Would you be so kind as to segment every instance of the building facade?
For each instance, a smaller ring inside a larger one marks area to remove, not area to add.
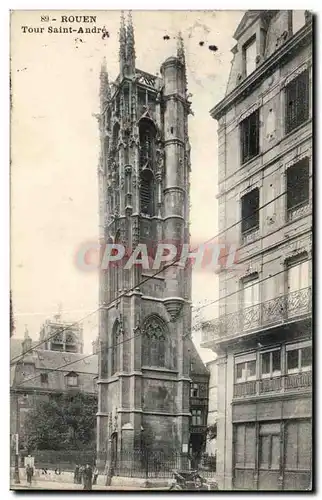
[[[10,396],[10,435],[19,434],[20,449],[24,446],[26,414],[41,400],[46,400],[59,394],[71,394],[80,391],[97,398],[98,354],[85,357],[82,353],[82,328],[70,330],[70,323],[63,322],[56,317],[53,321],[47,320],[42,327],[38,341],[32,341],[26,328],[24,339],[12,337],[10,341],[10,356],[14,361],[17,357],[16,363],[11,365]],[[44,339],[49,339],[46,343],[39,345]],[[69,339],[69,342],[62,342],[62,340]],[[65,328],[63,337],[61,332]],[[57,335],[53,336],[56,329]],[[70,337],[66,336],[69,331]]]
[[[83,329],[81,323],[67,323],[65,320],[62,324],[60,314],[57,314],[53,320],[46,320],[41,329],[39,337],[40,341],[44,342],[42,349],[65,352],[79,353],[83,353]],[[56,330],[59,332],[55,335]]]
[[[208,427],[212,427],[217,426],[218,412],[218,376],[217,359],[205,363],[209,372],[209,376],[208,409],[208,416],[207,423]],[[206,450],[209,456],[216,456],[217,452],[217,438],[208,439],[212,436],[208,436],[207,445]]]
[[[66,328],[67,332],[70,324],[62,321],[56,317],[54,321],[47,320],[41,329],[39,341],[32,341],[26,328],[24,340],[12,336],[10,350],[11,360],[21,356],[11,368],[10,395],[10,436],[19,435],[19,449],[23,451],[26,434],[25,429],[25,420],[28,412],[34,408],[38,402],[63,394],[72,396],[81,391],[97,400],[97,392],[99,345],[98,339],[92,342],[93,351],[92,355],[79,353],[68,350],[57,350],[56,346],[61,338],[53,335],[58,326],[60,330]],[[209,373],[202,361],[191,339],[188,339],[187,346],[190,363],[190,371],[191,383],[189,405],[191,415],[189,429],[190,434],[189,445],[189,452],[191,456],[198,455],[204,451],[207,425]],[[48,343],[39,345],[43,338],[44,329],[47,333],[45,338],[55,347],[52,349],[48,348]],[[74,344],[78,343],[77,337]]]
[[[233,36],[236,41],[226,95],[211,111],[211,116],[218,121],[219,159],[219,231],[226,231],[226,241],[237,244],[239,265],[234,268],[221,270],[219,277],[220,295],[218,319],[203,325],[203,344],[218,354],[218,415],[217,470],[220,487],[224,489],[271,490],[305,490],[310,488],[312,464],[312,327],[311,306],[312,256],[312,16],[306,11],[247,11]]]

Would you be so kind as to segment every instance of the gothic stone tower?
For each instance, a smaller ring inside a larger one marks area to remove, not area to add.
[[[157,271],[136,267],[127,269],[119,265],[100,272],[100,338],[101,346],[99,376],[99,394],[97,450],[101,461],[121,459],[123,453],[139,449],[185,452],[189,441],[189,420],[190,362],[186,339],[191,333],[191,271],[174,265],[151,279],[146,279]],[[101,107],[100,118],[101,152],[99,168],[100,208],[100,236],[103,241],[121,243],[132,252],[138,245],[159,242],[189,243],[189,192],[190,150],[187,127],[190,104],[187,99],[185,59],[182,38],[178,36],[177,56],[169,58],[161,65],[161,78],[137,69],[135,65],[134,33],[130,15],[126,26],[122,15],[120,31],[120,73],[115,83],[110,86],[104,61],[101,72]]]

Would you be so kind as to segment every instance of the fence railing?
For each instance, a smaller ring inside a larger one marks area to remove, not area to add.
[[[201,474],[205,477],[213,478],[215,474],[212,462],[207,455],[204,455],[197,466],[191,459],[187,453],[167,453],[163,451],[154,451],[137,449],[133,451],[123,451],[117,454],[113,463],[113,475],[122,477],[151,478],[173,478],[173,471],[182,469],[186,470],[198,468]],[[85,465],[88,463],[93,466],[97,457],[103,459],[103,463],[107,460],[108,456],[104,453],[99,456],[92,450],[73,450],[65,451],[44,450],[31,453],[35,460],[35,467],[38,469],[46,469],[70,472],[74,472],[76,464],[81,465]],[[23,467],[23,456],[21,456],[21,464]]]
[[[292,390],[312,387],[312,371],[305,372],[264,379],[238,383],[234,384],[234,397],[236,398],[275,392],[283,392]]]
[[[122,452],[115,462],[114,475],[118,476],[129,477],[156,478],[169,478],[173,477],[173,471],[182,469],[187,470],[197,468],[204,477],[214,477],[215,472],[208,464],[207,460],[201,459],[197,466],[187,453],[168,453],[161,451],[137,450],[129,452]]]
[[[55,470],[57,469],[63,471],[70,472],[74,471],[76,465],[86,465],[87,463],[93,466],[95,464],[96,456],[95,450],[64,450],[60,451],[54,450],[36,450],[31,453],[35,460],[35,467],[38,469],[46,469]],[[23,452],[20,456],[21,467],[24,465],[24,458],[28,454]]]
[[[312,303],[311,288],[304,289],[295,291],[255,305],[247,308],[242,308],[236,312],[224,315],[217,319],[205,322],[202,326],[202,343],[206,344],[217,339],[234,337],[239,334],[258,330],[262,328],[267,328],[279,325],[288,321],[293,321],[311,313]]]

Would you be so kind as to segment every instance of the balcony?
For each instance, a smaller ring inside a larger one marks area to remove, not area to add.
[[[149,86],[153,88],[156,88],[157,78],[157,76],[151,74],[141,70],[137,69],[136,70],[135,78],[137,82]]]
[[[205,425],[192,425],[191,423],[190,428],[190,433],[197,434],[204,434],[206,432],[207,426]]]
[[[208,399],[206,398],[204,398],[190,397],[190,405],[191,407],[202,406],[207,406],[208,404]]]
[[[257,396],[272,393],[283,393],[294,390],[303,389],[307,389],[312,387],[312,371],[304,372],[266,379],[257,380],[239,383],[234,384],[234,398],[241,398],[251,396]]]
[[[212,343],[224,340],[234,339],[240,335],[253,333],[263,329],[267,329],[279,326],[285,323],[303,319],[311,314],[312,304],[312,299],[311,288],[305,288],[270,300],[238,311],[221,317],[215,320],[204,322],[202,326],[202,347],[210,347]]]
[[[253,242],[257,239],[258,239],[260,234],[259,228],[260,227],[256,226],[242,233],[242,245],[246,245]]]
[[[306,201],[291,208],[287,210],[287,221],[292,221],[304,216],[310,214],[312,210],[312,205],[311,200],[306,200]]]

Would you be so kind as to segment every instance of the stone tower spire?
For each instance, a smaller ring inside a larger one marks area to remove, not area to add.
[[[130,75],[136,74],[135,73],[135,43],[132,16],[130,11],[128,15],[127,30],[127,51],[126,49],[127,57],[128,71]]]
[[[121,21],[119,35],[119,55],[120,71],[120,75],[124,75],[124,71],[126,66],[126,31],[125,24],[124,13],[122,10],[121,17]]]
[[[105,104],[109,101],[111,97],[111,93],[106,65],[106,60],[105,56],[104,56],[101,67],[100,76],[100,97],[101,105],[103,108]]]
[[[184,44],[181,31],[179,32],[177,36],[177,56],[181,63],[185,65],[185,59]]]
[[[185,89],[187,92],[187,85],[186,66],[185,56],[184,43],[181,31],[180,31],[177,36],[177,57],[178,59],[184,67],[184,75]]]

